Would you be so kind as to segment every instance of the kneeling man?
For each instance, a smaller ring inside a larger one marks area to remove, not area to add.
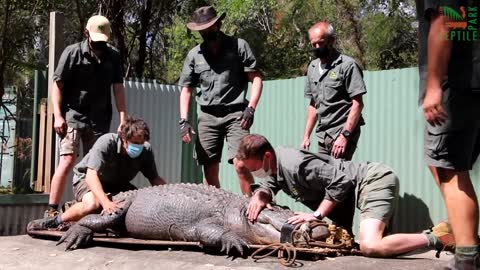
[[[432,232],[413,234],[395,234],[383,237],[384,232],[392,216],[398,194],[398,179],[390,168],[380,163],[357,163],[333,158],[329,155],[315,154],[303,149],[280,147],[274,150],[266,138],[260,135],[252,134],[242,138],[236,158],[242,161],[255,177],[266,178],[254,190],[254,194],[249,204],[247,214],[250,221],[255,221],[259,214],[265,207],[270,208],[274,197],[278,191],[282,190],[288,195],[312,209],[312,213],[297,213],[287,221],[293,224],[322,219],[331,215],[337,205],[343,201],[348,193],[353,189],[357,189],[357,207],[361,211],[360,234],[360,249],[365,256],[384,257],[397,255],[421,248],[430,247],[441,250],[448,244],[453,244],[453,237],[447,223],[443,223],[433,228]],[[335,224],[335,219],[331,218]]]
[[[100,137],[86,156],[75,166],[73,182],[74,197],[77,202],[64,213],[55,217],[49,217],[31,222],[28,230],[54,228],[63,222],[76,221],[89,214],[97,213],[102,210],[108,213],[115,211],[118,207],[110,198],[121,192],[137,188],[129,182],[140,172],[148,179],[152,185],[161,185],[166,183],[157,173],[153,150],[148,142],[150,130],[144,120],[137,118],[128,118],[119,134],[109,133]]]

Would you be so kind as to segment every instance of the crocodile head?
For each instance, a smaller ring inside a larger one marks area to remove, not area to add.
[[[284,209],[280,207],[274,205],[273,210],[265,209],[260,213],[258,217],[256,222],[252,223],[253,222],[246,221],[248,225],[250,233],[248,237],[252,243],[265,244],[277,243],[280,242],[281,230],[284,225],[287,221],[289,217],[293,216],[295,214],[290,210]],[[331,234],[326,226],[319,226],[306,231],[311,239],[323,240]]]

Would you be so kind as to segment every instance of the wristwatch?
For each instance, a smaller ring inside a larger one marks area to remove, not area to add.
[[[323,219],[323,217],[321,213],[320,214],[320,210],[319,212],[318,210],[314,212],[313,215],[316,219],[321,220]]]
[[[182,125],[186,122],[188,121],[184,118],[180,118],[179,123],[179,125]]]
[[[351,136],[351,132],[347,130],[343,130],[341,134],[346,138],[349,139]]]

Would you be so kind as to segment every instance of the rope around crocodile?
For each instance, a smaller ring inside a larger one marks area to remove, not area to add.
[[[341,229],[339,231],[335,225],[330,225],[324,221],[314,221],[302,224],[297,224],[291,234],[291,239],[293,239],[293,243],[274,243],[260,248],[253,252],[251,256],[254,260],[256,262],[269,256],[276,252],[279,262],[283,265],[289,267],[297,267],[301,266],[301,263],[296,262],[297,248],[313,248],[317,247],[321,248],[340,249],[352,249],[354,246],[354,242],[350,235]],[[309,236],[308,231],[318,226],[327,226],[331,234],[326,241],[312,240]],[[269,250],[266,254],[258,255],[266,250]]]

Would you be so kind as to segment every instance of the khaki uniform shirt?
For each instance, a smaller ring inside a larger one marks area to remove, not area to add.
[[[102,133],[108,132],[110,126],[112,110],[111,99],[111,88],[113,83],[123,83],[122,65],[120,56],[117,50],[110,45],[100,64],[93,55],[88,45],[88,40],[83,41],[66,47],[61,56],[53,76],[53,81],[59,81],[63,83],[62,100],[61,109],[68,126],[75,128],[83,128],[89,126],[95,131]]]
[[[273,198],[278,191],[283,190],[285,193],[313,210],[317,209],[321,201],[325,198],[339,203],[343,201],[348,193],[356,188],[356,186],[366,177],[368,163],[356,163],[339,159],[335,159],[327,155],[317,154],[301,149],[290,148],[286,147],[278,147],[275,152],[277,160],[277,170],[276,174],[266,179],[259,184],[256,188],[262,188],[269,191]],[[352,208],[356,207],[352,204]]]
[[[196,46],[189,52],[185,60],[180,79],[179,85],[185,87],[198,87],[196,98],[197,103],[201,106],[224,105],[244,104],[248,103],[246,99],[246,94],[248,87],[248,80],[245,72],[252,72],[256,70],[256,60],[251,50],[249,45],[245,40],[228,36],[222,33],[222,43],[221,56],[215,57],[209,53],[205,43]]]
[[[320,75],[320,59],[313,60],[309,65],[306,79],[305,90],[305,97],[313,102],[317,111],[318,123],[316,131],[319,138],[324,138],[324,132],[328,133],[332,138],[336,138],[342,130],[347,120],[352,104],[352,97],[365,94],[367,91],[363,79],[363,74],[361,69],[356,63],[354,59],[342,54],[338,54],[332,62],[325,67]],[[365,123],[362,117],[357,125],[360,126]]]
[[[88,153],[74,168],[74,174],[73,183],[74,185],[81,180],[85,179],[86,173],[88,168],[95,170],[103,186],[121,185],[130,182],[140,171],[147,179],[152,180],[158,176],[153,151],[150,144],[147,142],[144,143],[144,148],[140,156],[134,159],[130,158],[126,153],[122,153],[122,141],[118,134],[108,133],[99,138]]]

